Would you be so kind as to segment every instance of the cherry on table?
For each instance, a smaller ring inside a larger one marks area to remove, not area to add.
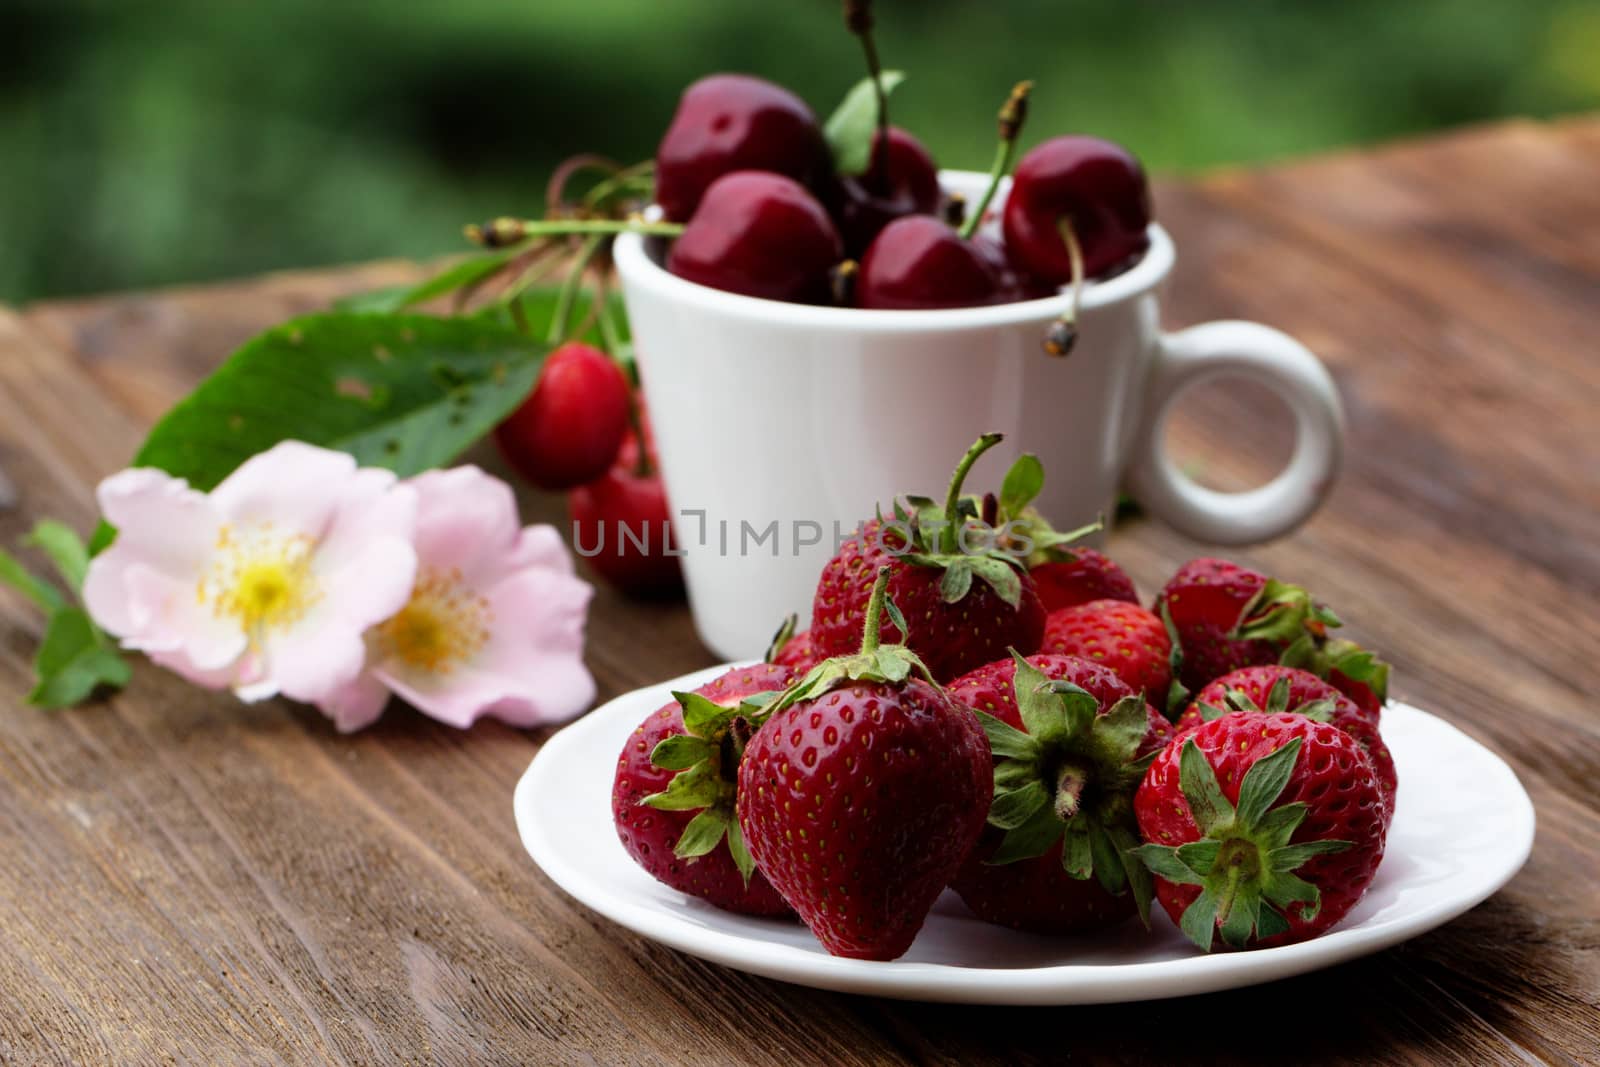
[[[678,555],[667,554],[675,549],[670,526],[671,511],[650,442],[642,453],[638,434],[628,434],[611,468],[602,477],[568,492],[568,506],[575,548],[595,573],[628,595],[649,598],[674,596],[682,590],[683,579]],[[647,423],[643,432],[648,440]]]
[[[666,265],[672,274],[713,288],[754,297],[805,303],[826,303],[830,294],[829,271],[844,257],[840,238],[825,209],[805,188],[790,178],[768,172],[740,171],[721,177],[707,189],[697,210],[671,248]]]
[[[815,115],[797,95],[760,78],[737,74],[714,74],[692,84],[683,93],[677,110],[656,154],[655,197],[669,220],[682,221],[691,218],[707,189],[720,177],[739,170],[763,170],[782,174],[809,184],[829,172],[831,156]]]
[[[548,354],[532,394],[496,428],[495,439],[507,461],[528,482],[547,490],[568,489],[602,476],[615,462],[629,427],[631,391],[624,374],[604,352],[584,343],[568,342]]]
[[[1099,277],[1148,249],[1147,228],[1151,220],[1151,201],[1145,174],[1137,159],[1119,145],[1089,136],[1063,136],[1046,141],[1027,153],[1017,167],[1003,214],[1003,231],[1010,257],[1029,272],[1055,285],[1066,285],[1073,281],[1072,258],[1061,226],[1069,224],[1082,250],[1084,275]]]

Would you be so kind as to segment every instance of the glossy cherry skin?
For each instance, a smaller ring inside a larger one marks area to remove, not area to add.
[[[1000,301],[999,280],[989,256],[941,220],[928,215],[914,215],[889,223],[872,243],[861,261],[856,284],[856,305],[865,308],[905,310],[978,306]]]
[[[790,178],[768,172],[742,171],[723,176],[711,185],[696,212],[672,246],[667,261],[668,271],[691,281],[725,291],[769,299],[805,303],[825,303],[830,297],[829,271],[844,257],[841,241],[825,209],[806,189]]]
[[[1087,136],[1063,136],[1046,141],[1027,153],[1017,167],[1003,214],[1003,232],[1011,259],[1036,276],[1059,286],[1072,281],[1071,259],[1059,227],[1062,220],[1070,220],[1083,253],[1085,275],[1092,278],[1105,274],[1148,249],[1147,229],[1153,213],[1147,180],[1139,161],[1119,145]]]
[[[603,352],[584,343],[570,342],[556,349],[547,356],[532,394],[496,428],[495,437],[503,455],[518,474],[537,487],[550,490],[566,489],[594,480],[609,471],[629,430],[630,388],[620,368]]]
[[[643,598],[673,597],[684,588],[679,557],[667,554],[674,546],[670,526],[671,511],[657,465],[652,460],[648,473],[640,472],[638,438],[629,433],[611,469],[595,481],[568,492],[568,507],[575,551],[595,573],[626,594]]]
[[[885,150],[882,135],[875,136],[871,167],[865,174],[841,176],[829,186],[826,199],[838,226],[848,255],[859,258],[883,228],[895,219],[914,214],[935,214],[943,198],[935,162],[920,142],[908,132],[897,127],[890,127]]]
[[[831,156],[815,116],[800,98],[780,86],[748,75],[717,74],[700,79],[687,88],[656,153],[655,198],[671,221],[689,220],[710,185],[725,174],[741,170],[763,170],[782,174],[809,184],[821,178],[831,168]]]
[[[1036,277],[1013,261],[1003,243],[996,238],[983,234],[976,234],[970,242],[989,264],[996,279],[997,290],[995,303],[1008,303],[1042,298],[1054,295],[1059,291],[1059,287]]]

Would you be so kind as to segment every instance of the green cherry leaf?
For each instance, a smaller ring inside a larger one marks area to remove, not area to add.
[[[668,770],[686,770],[698,763],[713,756],[717,750],[715,744],[707,740],[685,734],[680,734],[663,738],[652,751],[651,761],[655,766]]]
[[[1191,737],[1185,741],[1180,753],[1180,789],[1188,803],[1193,817],[1202,834],[1209,836],[1217,829],[1231,823],[1234,818],[1234,810],[1222,791],[1211,765]]]
[[[708,808],[695,815],[684,828],[674,852],[678,858],[687,859],[704,855],[712,851],[723,838],[730,824],[728,813],[720,808]]]
[[[842,175],[860,175],[870,166],[874,137],[878,124],[878,101],[871,75],[854,84],[825,123],[823,133],[833,155],[836,170]],[[882,70],[880,84],[886,97],[905,79],[904,72],[897,70]]]
[[[1045,477],[1044,467],[1038,457],[1031,453],[1023,453],[1012,465],[1004,477],[999,496],[999,507],[1002,516],[1009,518],[1016,517],[1037,497],[1043,486]]]
[[[275,327],[247,342],[157,424],[131,465],[155,467],[187,480],[195,488],[208,491],[248,458],[289,438],[350,453],[363,465],[383,467],[405,476],[447,464],[517,407],[532,388],[547,348],[510,328],[481,319],[333,312],[302,316]]]
[[[131,670],[108,637],[97,628],[84,610],[68,607],[51,613],[34,663],[37,684],[27,697],[29,704],[50,709],[73,706],[87,700],[99,687],[122,688],[130,680]]]
[[[1303,741],[1297,736],[1267,756],[1256,761],[1246,773],[1240,785],[1237,818],[1238,826],[1248,831],[1256,829],[1262,817],[1282,793],[1292,774]]]

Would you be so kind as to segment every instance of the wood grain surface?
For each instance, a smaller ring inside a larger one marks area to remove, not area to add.
[[[360,736],[339,737],[317,713],[282,702],[245,707],[140,663],[128,691],[101,704],[50,715],[22,704],[40,621],[17,596],[0,594],[0,1062],[95,1064],[711,1064],[1331,1062],[1370,1064],[1600,1063],[1600,322],[1600,120],[1487,126],[1428,140],[1158,186],[1158,210],[1181,250],[1165,313],[1172,326],[1219,317],[1260,318],[1302,337],[1334,370],[1349,409],[1349,465],[1327,508],[1295,536],[1241,557],[1320,591],[1396,666],[1396,695],[1440,712],[1513,763],[1538,808],[1539,834],[1529,865],[1502,893],[1448,926],[1374,957],[1271,986],[1148,1005],[1042,1010],[907,1004],[809,991],[721,969],[632,936],[564,896],[526,858],[511,819],[511,789],[549,731],[517,732],[491,723],[460,733],[400,709]],[[0,461],[21,499],[0,521],[7,546],[44,514],[90,528],[93,484],[126,463],[150,423],[250,333],[344,293],[418,276],[413,264],[384,263],[192,289],[0,309]],[[602,590],[593,607],[589,656],[603,698],[710,663],[680,604],[633,604]],[[1173,440],[1219,486],[1259,481],[1286,449],[1286,419],[1256,394],[1202,388],[1186,403]],[[1138,521],[1119,530],[1111,546],[1149,593],[1199,545]],[[527,517],[560,521],[558,500],[528,495]]]

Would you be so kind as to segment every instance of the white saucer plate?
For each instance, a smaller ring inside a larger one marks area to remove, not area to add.
[[[1200,954],[1155,906],[1151,932],[1132,921],[1115,931],[1089,937],[1053,938],[1021,934],[980,922],[947,890],[908,953],[892,963],[831,958],[801,924],[728,914],[657,883],[634,864],[617,839],[610,811],[610,788],[623,741],[648,713],[670,700],[669,691],[694,688],[725,671],[724,665],[622,695],[557,733],[542,748],[515,789],[515,816],[523,843],[541,869],[571,896],[614,922],[678,950],[743,971],[821,989],[913,1000],[1022,1005],[1109,1003],[1167,998],[1257,984],[1309,972],[1384,949],[1448,922],[1493,894],[1520,870],[1532,847],[1535,818],[1530,800],[1512,770],[1497,756],[1440,718],[1405,703],[1390,703],[1381,730],[1394,756],[1400,782],[1397,809],[1383,862],[1366,896],[1336,928],[1309,942],[1257,951]]]

